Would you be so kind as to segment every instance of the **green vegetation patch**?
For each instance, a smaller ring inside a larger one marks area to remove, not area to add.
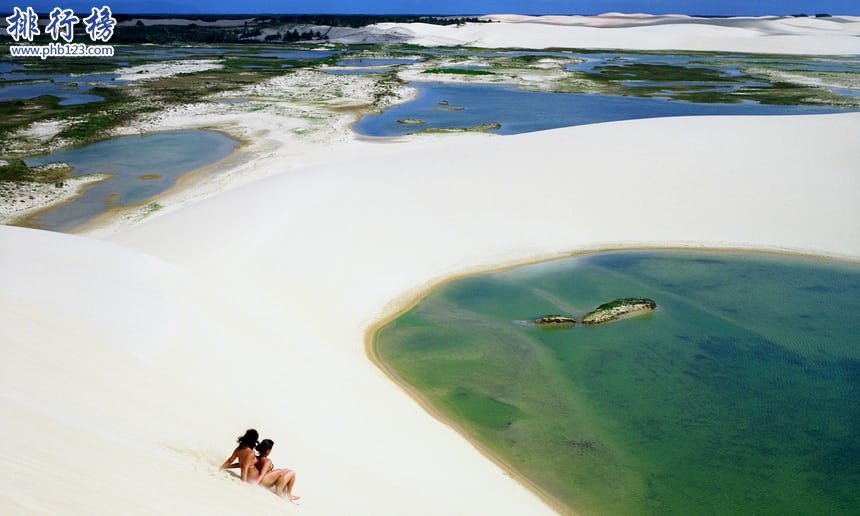
[[[200,101],[202,97],[239,89],[260,82],[270,76],[267,72],[254,69],[242,69],[240,74],[235,70],[225,69],[223,70],[209,70],[197,73],[176,75],[142,83],[139,88],[143,96],[151,101],[157,101],[166,105],[194,103]]]
[[[68,178],[72,171],[72,167],[66,166],[59,166],[30,168],[23,160],[14,158],[0,159],[0,181],[27,182],[54,183],[58,183]]]
[[[62,111],[64,107],[58,106],[59,101],[57,97],[47,95],[29,99],[20,99],[0,102],[0,143],[13,132],[29,125],[33,122],[53,117]]]
[[[68,106],[63,106],[55,113],[55,117],[70,122],[68,126],[57,136],[69,139],[77,143],[87,143],[99,139],[110,129],[126,123],[138,113],[151,111],[151,107],[139,102],[133,102],[128,93],[120,88],[108,87],[95,87],[89,92],[104,98],[103,102],[98,102]]]
[[[239,56],[221,59],[225,68],[143,81],[123,86],[97,86],[86,92],[104,98],[99,102],[61,106],[58,98],[50,95],[35,98],[0,102],[0,147],[9,146],[5,141],[15,132],[36,122],[61,121],[65,127],[56,137],[74,144],[87,144],[102,138],[113,128],[129,123],[140,115],[171,106],[197,102],[209,95],[235,90],[260,82],[268,78],[291,72],[282,67],[283,60]],[[116,64],[101,60],[95,68],[89,68],[89,60],[68,59],[64,60],[48,60],[28,65],[28,71],[43,73],[89,73],[116,69]],[[261,67],[247,69],[242,66],[256,66]]]
[[[0,102],[0,146],[6,145],[4,141],[16,131],[27,127],[35,122],[50,121],[64,122],[65,127],[56,137],[67,139],[80,144],[87,143],[101,138],[106,131],[126,122],[139,113],[152,111],[152,104],[137,101],[122,88],[98,86],[86,92],[101,97],[105,100],[98,102],[60,106],[58,97],[47,95],[34,98]]]
[[[745,101],[751,101],[763,104],[807,106],[812,105],[825,105],[851,107],[860,107],[860,98],[846,97],[831,92],[823,88],[818,88],[785,82],[772,83],[769,87],[754,87],[744,86],[733,92],[696,91],[694,90],[680,91],[672,95],[673,99],[691,102],[704,103],[735,103]]]
[[[163,207],[160,203],[156,202],[152,202],[143,207],[144,215],[148,215],[160,210],[164,208]]]
[[[600,305],[592,312],[610,310],[621,306],[643,304],[648,306],[653,309],[656,308],[656,304],[653,300],[645,298],[621,298]]]
[[[449,74],[464,75],[477,76],[496,75],[494,72],[478,69],[450,68],[434,68],[423,71],[423,73],[432,74]]]
[[[590,79],[601,81],[663,81],[667,82],[676,81],[727,82],[737,82],[737,78],[727,76],[718,69],[646,63],[633,63],[624,65],[600,65],[594,68],[595,72],[586,72]]]
[[[469,132],[486,132],[500,129],[503,125],[497,122],[491,123],[479,124],[474,126],[468,127],[442,128],[436,127],[423,129],[411,134],[443,134]]]
[[[718,67],[683,66],[645,63],[599,65],[591,72],[576,72],[573,78],[555,82],[553,91],[592,91],[605,94],[646,97],[668,97],[674,100],[702,103],[737,103],[747,101],[776,105],[827,105],[849,107],[860,106],[860,100],[836,94],[825,89],[768,78],[766,71],[758,67],[755,73],[743,72],[733,75],[727,75]],[[723,84],[731,88],[720,91],[715,91],[714,83]]]
[[[0,181],[36,181],[36,175],[21,159],[5,159],[5,164],[0,163]]]

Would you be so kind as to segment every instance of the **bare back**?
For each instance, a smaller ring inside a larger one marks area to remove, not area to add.
[[[235,452],[237,457],[241,473],[244,481],[255,481],[260,476],[255,464],[257,458],[253,449],[248,447],[239,449]]]
[[[257,458],[253,448],[247,447],[241,447],[235,449],[229,458],[222,464],[221,469],[229,469],[236,468],[240,469],[241,480],[255,483],[260,476],[260,474],[256,466]]]

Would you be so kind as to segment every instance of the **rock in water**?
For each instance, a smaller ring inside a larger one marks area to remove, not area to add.
[[[576,320],[572,318],[560,315],[547,315],[536,319],[532,321],[535,325],[544,326],[571,326],[576,324]]]
[[[623,316],[634,314],[643,314],[654,310],[657,305],[653,300],[645,298],[622,298],[601,305],[594,310],[586,314],[582,319],[582,324],[599,324],[615,320]]]
[[[408,125],[420,125],[425,123],[425,121],[421,119],[412,119],[406,118],[408,119],[398,119],[397,122],[401,124]]]

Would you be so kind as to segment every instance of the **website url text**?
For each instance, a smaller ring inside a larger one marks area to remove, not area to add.
[[[88,45],[80,43],[52,43],[45,45],[13,45],[9,47],[10,55],[14,57],[39,57],[44,60],[50,57],[110,57],[114,56],[114,47],[111,45]]]

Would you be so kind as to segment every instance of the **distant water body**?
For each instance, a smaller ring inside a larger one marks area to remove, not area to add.
[[[630,76],[632,80],[618,82],[627,88],[660,90],[648,96],[632,96],[530,91],[511,85],[489,84],[457,84],[434,82],[431,77],[409,85],[418,89],[418,97],[408,102],[393,106],[381,113],[366,116],[353,127],[360,134],[385,137],[399,136],[428,129],[462,129],[481,125],[499,123],[501,127],[487,131],[502,134],[513,134],[594,123],[656,117],[714,115],[780,115],[843,112],[851,109],[818,105],[764,104],[749,100],[738,102],[691,102],[674,98],[681,93],[728,94],[746,88],[765,92],[770,85],[762,74],[748,71],[753,65],[788,72],[801,70],[825,74],[831,73],[852,74],[860,72],[860,58],[851,55],[829,58],[804,56],[782,57],[722,54],[618,53],[589,52],[513,51],[482,52],[446,49],[420,50],[410,49],[401,52],[456,58],[469,57],[491,62],[496,59],[545,58],[570,61],[564,67],[565,71],[581,74],[589,80],[599,76],[601,71]],[[451,65],[447,68],[466,70],[493,70],[484,63]],[[637,70],[647,73],[668,74],[676,79],[646,80],[637,77]],[[833,92],[846,97],[858,96],[857,90],[846,88],[830,88]],[[399,120],[409,120],[413,123],[403,124]],[[678,73],[685,68],[690,74]]]
[[[774,115],[831,113],[846,111],[830,107],[757,104],[752,102],[727,104],[682,102],[668,99],[577,93],[540,92],[520,90],[513,86],[480,84],[456,84],[421,82],[409,84],[419,90],[414,100],[392,107],[379,114],[367,115],[352,127],[356,132],[369,136],[385,137],[400,136],[426,129],[466,128],[489,123],[501,123],[501,128],[488,131],[500,134],[513,134],[602,122],[659,117],[705,115]],[[422,120],[422,124],[402,124],[398,120]]]
[[[378,333],[375,347],[381,360],[403,380],[418,390],[439,410],[531,480],[572,508],[587,514],[855,514],[860,504],[860,307],[860,265],[746,252],[606,252],[457,280],[438,289]],[[651,297],[659,306],[652,314],[595,327],[545,329],[513,322],[555,313],[578,316],[604,302],[626,296]]]
[[[24,160],[29,167],[58,162],[66,163],[74,168],[73,177],[94,173],[108,173],[111,178],[88,187],[82,196],[71,202],[48,211],[37,218],[33,223],[43,229],[58,231],[68,231],[88,221],[112,207],[133,205],[144,201],[166,190],[175,184],[178,177],[193,170],[215,162],[229,155],[238,143],[221,132],[198,130],[189,130],[116,137],[82,147],[78,147]]]

